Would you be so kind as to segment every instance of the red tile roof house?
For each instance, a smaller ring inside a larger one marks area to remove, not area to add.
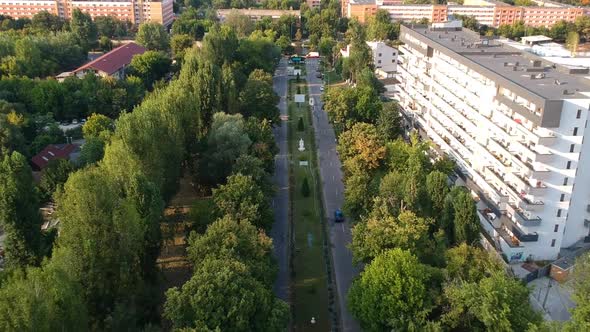
[[[131,42],[118,47],[94,60],[74,70],[73,72],[77,77],[81,78],[90,73],[103,77],[113,77],[117,79],[121,79],[125,77],[125,71],[134,56],[139,54],[143,54],[146,50],[145,48],[135,43]]]
[[[66,159],[75,162],[79,156],[80,150],[80,146],[73,144],[51,144],[46,146],[43,150],[33,157],[31,161],[32,165],[34,171],[40,171],[45,168],[50,161],[56,159]]]

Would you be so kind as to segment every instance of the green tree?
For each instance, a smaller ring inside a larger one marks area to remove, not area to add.
[[[101,36],[98,41],[98,46],[103,52],[107,52],[112,50],[113,46],[111,39],[105,36]]]
[[[408,211],[404,211],[396,218],[387,215],[380,218],[370,218],[365,222],[360,222],[353,227],[351,248],[355,263],[368,263],[381,253],[390,249],[399,248],[413,253],[419,257],[424,258],[424,249],[429,245],[428,232],[430,226],[433,222],[431,220],[417,217],[413,212]]]
[[[66,182],[68,178],[70,173],[74,172],[74,166],[69,160],[63,159],[54,159],[49,162],[42,172],[39,187],[43,196],[43,199],[50,200],[54,192],[59,188]]]
[[[367,26],[367,36],[368,40],[376,40],[380,41],[389,40],[393,40],[397,39],[397,34],[399,30],[397,32],[392,22],[388,11],[383,9],[379,9],[375,14],[369,18]]]
[[[531,325],[539,325],[542,320],[540,314],[531,308],[529,301],[529,289],[518,280],[506,276],[503,271],[498,271],[489,276],[482,279],[478,282],[461,282],[453,283],[445,288],[444,295],[449,304],[447,312],[443,315],[442,320],[450,329],[465,330],[523,331],[527,330]]]
[[[105,143],[102,139],[94,137],[89,137],[91,138],[87,138],[83,146],[82,145],[80,156],[78,162],[80,166],[84,166],[96,163],[102,159],[104,155]]]
[[[172,53],[176,60],[181,62],[183,61],[186,49],[191,48],[195,42],[193,38],[189,35],[185,34],[176,34],[172,36],[170,43]]]
[[[427,267],[419,262],[410,252],[399,249],[393,249],[384,252],[376,257],[371,263],[366,266],[360,277],[353,282],[348,295],[349,306],[353,315],[360,321],[362,328],[368,331],[406,330],[411,326],[419,327],[426,322],[426,318],[431,310],[430,297],[428,284],[431,273]]]
[[[393,140],[399,137],[402,133],[401,118],[398,105],[396,102],[391,102],[389,103],[385,103],[379,112],[375,125],[377,128],[379,135],[385,139],[383,140],[389,141]]]
[[[299,117],[297,125],[297,130],[301,132],[305,131],[304,130],[304,123],[302,117]]]
[[[250,223],[246,221],[237,221],[227,215],[222,218],[214,222],[209,226],[204,234],[199,234],[193,231],[189,237],[187,250],[189,258],[195,266],[199,266],[207,259],[229,260],[234,259],[246,264],[254,277],[269,287],[271,286],[277,269],[273,263],[271,254],[272,250],[272,241],[263,231],[258,229]]]
[[[339,136],[337,150],[343,160],[354,158],[361,162],[368,170],[376,169],[380,166],[381,162],[385,156],[385,148],[383,144],[382,138],[378,135],[377,130],[374,125],[366,123],[357,123],[349,130],[344,132]]]
[[[570,50],[571,54],[575,57],[579,45],[580,39],[580,37],[578,33],[574,31],[570,31],[567,35],[566,41],[566,45],[569,50]]]
[[[374,196],[377,191],[379,178],[374,176],[373,172],[368,172],[364,163],[359,158],[354,158],[344,161],[345,176],[344,181],[345,192],[344,193],[345,198],[343,207],[347,215],[349,215],[353,220],[368,214],[372,205]]]
[[[329,36],[326,36],[321,38],[318,45],[318,49],[321,56],[323,56],[331,65],[333,61],[333,55],[335,45],[336,47],[336,42],[333,38]]]
[[[31,22],[31,26],[32,28],[41,32],[51,31],[55,32],[63,30],[67,22],[62,18],[56,15],[51,14],[47,11],[41,11],[32,16]]]
[[[272,86],[272,76],[258,69],[251,73],[240,95],[241,113],[246,117],[255,117],[259,119],[266,119],[278,123],[279,111],[277,106],[279,99]]]
[[[26,150],[25,138],[19,125],[10,119],[9,114],[4,114],[0,113],[0,156],[9,153],[13,151],[17,151],[23,154]]]
[[[255,118],[249,118],[246,122],[246,129],[249,137],[253,142],[249,149],[249,153],[261,160],[265,171],[270,174],[274,172],[275,163],[274,162],[276,153],[279,153],[279,149],[276,144],[273,132],[272,124],[270,120],[264,120],[260,121]]]
[[[219,186],[219,188],[213,190],[213,198],[219,216],[230,215],[234,220],[241,221],[248,221],[257,227],[268,230],[272,224],[272,212],[268,202],[264,194],[258,185],[253,181],[252,177],[239,174],[231,175],[227,178],[227,184]]]
[[[72,12],[72,17],[70,23],[70,28],[75,37],[78,41],[79,45],[85,50],[91,49],[96,43],[98,36],[97,28],[92,19],[91,14],[83,13],[80,9],[75,8]]]
[[[477,282],[490,275],[499,271],[503,271],[504,267],[498,258],[494,257],[487,251],[481,248],[468,245],[466,243],[462,243],[457,246],[450,249],[446,252],[446,260],[445,275],[448,282]]]
[[[437,171],[433,171],[427,175],[426,180],[426,188],[430,201],[432,204],[432,210],[434,214],[437,211],[442,211],[444,208],[444,202],[450,190],[449,188],[447,175],[441,172]]]
[[[552,26],[551,27],[549,31],[549,36],[555,40],[558,41],[563,42],[566,40],[569,31],[575,31],[575,28],[574,23],[565,21],[566,20],[562,20],[557,22]]]
[[[457,243],[465,242],[468,244],[473,244],[478,242],[480,237],[479,222],[479,218],[477,215],[475,203],[468,191],[463,190],[458,195],[454,197],[453,203],[454,209],[454,238]]]
[[[574,24],[575,24],[576,31],[580,36],[580,37],[586,41],[590,40],[590,17],[586,15],[582,15],[582,16],[577,17]]]
[[[158,80],[163,78],[170,70],[171,61],[165,53],[156,51],[147,51],[140,55],[135,55],[132,59],[130,65],[130,73],[135,76],[140,78],[143,82],[146,88],[151,89],[154,83]]]
[[[566,326],[566,331],[583,331],[590,328],[590,254],[584,254],[578,258],[572,275],[573,299],[577,305],[572,311],[572,319]]]
[[[82,289],[65,271],[49,264],[41,268],[28,268],[25,273],[20,271],[8,277],[3,283],[0,289],[0,329],[4,331],[38,331],[42,332],[59,331],[77,331],[88,330],[88,317],[83,300],[80,296]]]
[[[173,288],[166,292],[166,302],[164,306],[164,317],[172,321],[174,328],[194,328],[198,330],[210,330],[219,329],[225,331],[281,331],[285,329],[288,323],[289,315],[288,305],[282,301],[275,298],[270,290],[262,283],[252,276],[247,265],[234,259],[205,259],[200,265],[196,266],[192,278],[183,285],[181,289]]]
[[[307,177],[305,177],[302,183],[301,188],[301,193],[303,196],[304,197],[309,197],[310,195],[310,190],[309,183]]]
[[[151,22],[142,23],[139,27],[136,37],[137,42],[145,47],[149,50],[162,51],[166,51],[170,48],[170,43],[169,36],[164,27],[160,24]]]
[[[131,199],[122,199],[113,177],[102,169],[94,167],[85,169],[71,174],[61,194],[56,195],[57,214],[60,220],[60,235],[57,241],[57,248],[53,254],[52,263],[62,269],[76,282],[81,284],[83,289],[79,295],[83,298],[94,323],[101,326],[117,304],[127,302],[136,295],[141,282],[141,260],[143,256],[145,227],[134,203]]]
[[[98,35],[110,38],[110,39],[123,37],[128,35],[131,28],[131,22],[124,20],[120,20],[113,16],[98,16],[94,18],[94,22],[97,27]]]
[[[246,15],[241,14],[239,11],[234,9],[229,12],[226,16],[224,21],[224,25],[226,25],[234,29],[239,37],[242,38],[249,36],[254,30],[254,22]]]
[[[397,216],[402,211],[406,209],[406,204],[404,201],[407,177],[402,173],[394,170],[385,175],[380,181],[378,194],[379,198],[379,205],[375,202],[375,207],[380,209],[383,214],[388,214],[393,216]]]
[[[6,236],[4,243],[6,264],[7,267],[21,267],[38,263],[41,240],[41,225],[42,221],[39,211],[39,206],[33,181],[32,172],[25,157],[16,151],[4,156],[0,163],[0,223]]]
[[[113,120],[104,115],[100,114],[93,113],[87,120],[82,128],[83,134],[85,139],[106,137],[110,136],[114,128]]]
[[[212,126],[207,138],[207,147],[206,154],[203,160],[204,164],[204,170],[208,175],[209,181],[214,184],[220,182],[229,175],[232,166],[238,157],[247,153],[249,148],[252,143],[246,131],[244,121],[241,114],[230,115],[223,113],[215,113]]]

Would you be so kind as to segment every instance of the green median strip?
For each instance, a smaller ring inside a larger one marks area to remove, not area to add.
[[[326,259],[324,248],[324,230],[320,192],[320,180],[318,176],[313,127],[311,121],[311,114],[307,97],[307,84],[305,80],[289,80],[289,99],[288,103],[289,121],[290,182],[292,206],[291,216],[292,228],[292,293],[293,327],[295,331],[330,331],[332,320],[329,309],[330,305],[329,301],[328,282]],[[294,100],[294,95],[298,93],[306,95],[305,102],[298,105]]]

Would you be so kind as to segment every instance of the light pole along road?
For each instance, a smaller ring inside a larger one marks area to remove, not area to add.
[[[307,80],[309,88],[310,98],[314,98],[314,105],[312,109],[312,120],[314,128],[320,172],[324,205],[327,223],[327,230],[329,235],[340,316],[343,331],[352,332],[361,330],[359,324],[350,313],[347,306],[347,294],[353,279],[359,273],[359,269],[352,264],[352,254],[348,247],[351,241],[351,232],[349,220],[342,223],[334,224],[334,210],[342,208],[344,201],[344,187],[342,179],[341,163],[336,150],[336,138],[333,128],[329,122],[327,115],[322,109],[321,92],[320,88],[323,84],[322,80],[316,76],[319,63],[318,59],[308,59],[306,64]]]

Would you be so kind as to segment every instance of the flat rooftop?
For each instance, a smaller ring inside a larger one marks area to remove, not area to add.
[[[574,68],[554,63],[535,55],[503,43],[496,39],[490,39],[468,29],[433,29],[425,25],[403,25],[417,34],[418,39],[438,50],[454,58],[472,69],[493,80],[498,78],[506,80],[546,100],[554,100],[584,98],[590,99],[590,75],[587,68]]]

